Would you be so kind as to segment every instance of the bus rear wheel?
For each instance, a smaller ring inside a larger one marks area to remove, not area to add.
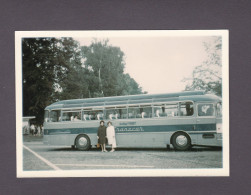
[[[191,148],[191,140],[190,138],[186,133],[182,132],[177,132],[177,133],[173,135],[172,140],[172,144],[175,150],[183,151],[187,150]]]
[[[86,135],[78,135],[75,141],[75,144],[78,150],[82,150],[84,151],[89,150],[90,146],[90,140],[88,136]]]

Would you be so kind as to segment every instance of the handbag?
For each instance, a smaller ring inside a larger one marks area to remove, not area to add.
[[[97,148],[100,148],[99,140],[98,138]]]

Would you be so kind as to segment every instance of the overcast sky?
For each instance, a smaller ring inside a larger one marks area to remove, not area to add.
[[[109,44],[120,48],[125,53],[125,73],[129,73],[132,78],[142,87],[143,91],[147,91],[149,94],[175,92],[181,91],[185,89],[185,83],[181,80],[186,77],[191,77],[194,67],[200,65],[207,57],[203,43],[212,40],[212,36],[182,37],[178,36],[174,37],[160,37],[104,37],[103,39],[109,38]],[[94,38],[79,38],[73,38],[80,42],[81,47],[84,45],[88,46]],[[98,40],[102,40],[102,38],[98,38]]]

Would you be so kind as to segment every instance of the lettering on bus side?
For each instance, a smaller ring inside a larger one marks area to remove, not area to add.
[[[122,122],[120,123],[118,124],[120,125],[136,125],[136,122]]]
[[[116,132],[143,132],[144,131],[143,127],[117,127],[115,128]]]

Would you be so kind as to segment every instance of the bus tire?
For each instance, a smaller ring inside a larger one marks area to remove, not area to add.
[[[172,137],[172,144],[175,150],[183,151],[187,150],[191,148],[191,140],[188,134],[187,134],[183,132],[179,132],[175,133]]]
[[[78,150],[86,151],[90,149],[90,140],[88,136],[83,134],[82,135],[78,135],[75,140],[75,144]]]

